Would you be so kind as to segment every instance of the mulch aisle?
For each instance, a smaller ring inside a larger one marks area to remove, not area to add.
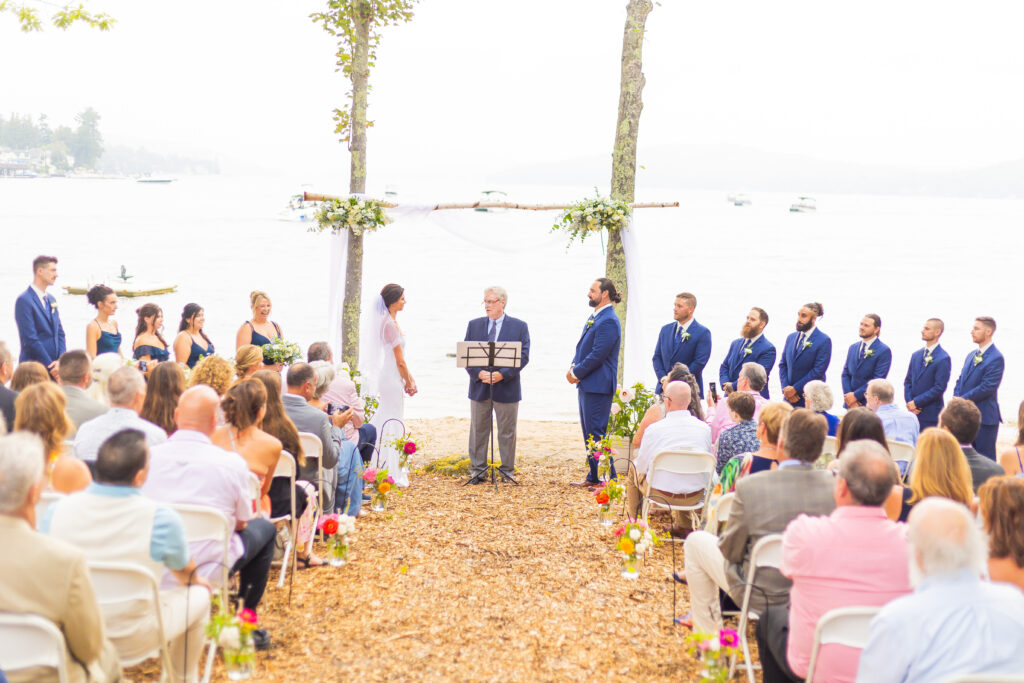
[[[435,475],[412,475],[412,485],[382,513],[367,512],[360,518],[348,565],[298,571],[289,607],[286,588],[269,587],[260,616],[274,643],[270,652],[259,654],[254,680],[279,681],[425,680],[531,681],[536,680],[699,681],[699,667],[684,651],[685,628],[672,625],[671,547],[667,544],[655,549],[635,582],[619,578],[620,558],[612,549],[612,531],[596,523],[596,505],[588,494],[565,484],[582,476],[582,464],[554,458],[520,463],[519,486],[461,486],[462,481]],[[133,680],[155,680],[155,668],[148,666],[130,671]],[[678,589],[680,615],[688,610],[686,588]],[[213,680],[227,680],[218,662]]]

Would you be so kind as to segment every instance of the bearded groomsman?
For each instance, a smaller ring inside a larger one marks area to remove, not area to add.
[[[978,345],[977,349],[967,355],[963,368],[955,386],[954,395],[974,402],[981,412],[981,426],[973,445],[978,452],[991,459],[996,460],[996,443],[1001,416],[997,395],[1004,371],[1004,358],[992,342],[992,337],[996,329],[996,321],[990,317],[977,317],[971,331],[972,340]]]
[[[928,427],[935,427],[938,423],[938,417],[944,405],[944,393],[948,385],[951,373],[951,357],[939,344],[939,339],[944,330],[944,323],[941,319],[933,318],[926,321],[920,337],[927,345],[912,355],[904,383],[904,395],[907,409],[918,417],[921,432]]]
[[[710,331],[694,319],[693,315],[697,304],[696,297],[687,291],[677,295],[674,306],[674,322],[666,325],[661,329],[652,360],[656,376],[655,389],[656,395],[662,392],[662,379],[667,376],[675,363],[684,363],[694,376],[702,399],[704,389],[702,373],[710,357],[712,342]]]
[[[850,346],[841,378],[845,403],[848,408],[866,405],[865,393],[868,382],[873,379],[885,379],[891,366],[891,349],[879,339],[881,320],[877,314],[866,314],[859,324],[860,341]]]
[[[776,348],[762,334],[769,320],[768,315],[762,308],[753,307],[748,314],[741,330],[741,337],[733,341],[720,367],[719,378],[723,391],[728,395],[735,389],[743,364],[749,362],[757,363],[765,369],[766,378],[769,377],[777,356]],[[766,399],[770,397],[767,382],[759,394]]]
[[[621,326],[613,306],[622,300],[613,283],[609,278],[599,278],[591,286],[588,293],[589,305],[596,310],[585,323],[572,364],[566,376],[569,383],[577,386],[581,426],[585,444],[590,437],[597,442],[605,437],[613,399],[616,389]],[[599,482],[597,463],[588,453],[589,471],[584,481],[571,484],[575,486],[597,486]],[[617,475],[612,461],[610,475],[613,479]]]
[[[831,360],[832,344],[830,338],[816,327],[816,320],[823,316],[823,307],[821,303],[813,302],[804,305],[798,312],[796,331],[788,336],[779,364],[780,380],[783,390],[784,399],[795,407],[804,407],[804,397],[803,392],[805,384],[812,380],[825,381],[826,373]]]

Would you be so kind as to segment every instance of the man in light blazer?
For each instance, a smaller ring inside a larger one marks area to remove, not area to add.
[[[904,395],[907,409],[917,416],[921,430],[938,425],[938,418],[944,406],[944,393],[948,385],[951,373],[951,358],[938,342],[944,330],[944,324],[941,319],[932,318],[927,320],[922,331],[922,339],[927,345],[912,354],[904,383]]]
[[[66,398],[66,412],[75,429],[68,434],[68,438],[73,438],[81,424],[107,412],[108,406],[90,397],[85,391],[93,382],[91,363],[88,354],[82,350],[71,350],[61,356],[58,363],[59,375],[58,381]]]
[[[580,418],[584,441],[592,438],[595,442],[605,438],[612,402],[616,389],[621,326],[613,306],[621,300],[613,282],[607,278],[598,278],[591,286],[588,292],[589,305],[595,310],[585,324],[577,345],[573,362],[566,376],[568,382],[577,386]],[[589,471],[585,479],[571,485],[596,487],[599,483],[597,462],[587,452]],[[614,478],[616,474],[614,461],[611,466],[610,476]]]
[[[704,395],[702,372],[710,358],[712,343],[710,331],[694,319],[693,314],[697,304],[696,297],[687,291],[677,295],[674,306],[674,321],[664,326],[660,332],[652,360],[655,373],[655,394],[662,393],[662,378],[666,377],[676,362],[685,364],[694,376],[702,399]]]
[[[845,403],[848,408],[866,405],[865,393],[868,383],[873,379],[886,379],[891,365],[891,349],[879,339],[881,323],[880,318],[877,314],[866,314],[860,323],[859,328],[860,341],[850,345],[841,378]]]
[[[33,262],[34,279],[29,288],[18,297],[15,304],[15,318],[19,333],[21,349],[18,362],[33,360],[42,363],[55,379],[58,371],[58,359],[66,351],[66,341],[55,298],[47,292],[47,288],[53,285],[57,277],[57,257],[47,256],[38,256]]]
[[[741,331],[741,337],[733,341],[720,367],[719,377],[720,385],[726,394],[731,393],[736,387],[743,364],[750,362],[759,363],[765,370],[765,375],[769,378],[777,356],[776,348],[762,334],[768,322],[768,315],[765,310],[754,306],[749,312]],[[767,382],[759,394],[765,399],[769,399],[769,389]]]
[[[996,460],[996,444],[1001,416],[998,400],[998,390],[1004,371],[1004,358],[992,342],[992,337],[996,329],[996,321],[990,317],[976,317],[971,333],[973,341],[978,345],[978,349],[968,354],[954,389],[954,396],[964,398],[974,402],[981,412],[981,426],[973,445],[980,453],[991,459]]]
[[[493,412],[497,425],[497,436],[501,462],[500,471],[509,477],[514,477],[518,405],[522,398],[520,372],[528,364],[530,341],[528,326],[525,322],[505,314],[508,297],[506,290],[498,285],[484,289],[485,316],[469,321],[464,341],[493,342],[518,342],[522,344],[521,366],[517,368],[500,368],[494,371],[478,368],[467,368],[469,379],[468,396],[471,402],[471,421],[469,439],[469,448],[471,483],[481,483],[487,471],[487,456],[492,420],[491,398],[493,398]]]
[[[818,329],[816,325],[817,320],[823,316],[823,307],[821,303],[813,302],[804,305],[799,311],[796,331],[787,337],[779,364],[779,372],[784,399],[795,407],[804,407],[803,389],[806,383],[813,380],[825,381],[827,371],[831,358],[832,346],[830,338]]]

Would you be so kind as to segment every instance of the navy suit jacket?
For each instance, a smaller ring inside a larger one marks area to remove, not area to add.
[[[595,317],[592,325],[585,325],[573,360],[573,375],[580,380],[576,387],[587,393],[612,394],[616,391],[619,350],[621,335],[621,326],[613,307],[609,306]]]
[[[742,349],[748,340],[742,337],[733,341],[720,367],[719,376],[720,385],[731,383],[735,389],[742,365],[747,362],[754,362],[764,367],[767,377],[769,377],[777,356],[776,348],[762,335],[751,345],[749,354],[743,353]],[[769,390],[767,383],[760,393],[765,398],[769,398]]]
[[[998,403],[997,394],[1004,370],[1004,358],[995,346],[991,345],[985,352],[981,363],[975,366],[974,361],[977,350],[968,354],[954,390],[954,396],[963,398],[973,401],[981,412],[983,425],[998,424],[1001,420],[1001,414]]]
[[[944,405],[944,393],[948,385],[951,373],[951,357],[939,344],[932,351],[932,361],[925,367],[925,349],[920,349],[912,354],[904,384],[904,397],[906,402],[914,402],[915,406],[922,411],[918,416],[920,422],[927,424],[937,424],[938,416]]]
[[[524,321],[505,315],[496,342],[522,342],[521,368],[496,368],[503,376],[503,380],[493,385],[493,401],[500,403],[508,403],[521,401],[520,371],[528,364],[530,341],[528,327]],[[486,401],[489,397],[488,385],[479,380],[478,375],[482,368],[466,368],[470,379],[468,397],[476,401]],[[468,324],[464,341],[487,341],[490,320],[486,317],[472,319]]]
[[[685,363],[695,378],[702,397],[704,388],[702,373],[710,357],[712,343],[710,331],[696,320],[692,320],[688,329],[689,337],[684,343],[676,332],[678,323],[674,321],[664,326],[660,332],[652,360],[656,376],[655,392],[660,394],[662,390],[660,379],[670,372],[675,363]]]
[[[53,362],[59,359],[66,349],[65,335],[56,306],[56,299],[47,292],[47,308],[43,304],[33,289],[30,287],[17,298],[15,305],[15,319],[18,328],[21,348],[18,362],[37,361],[48,367]]]
[[[864,358],[859,358],[859,353],[861,342],[857,342],[850,346],[841,379],[844,394],[852,391],[860,404],[866,404],[865,395],[867,383],[873,379],[887,377],[891,364],[892,356],[890,348],[880,340],[876,338],[870,347],[871,355]]]
[[[811,380],[825,381],[826,373],[831,360],[832,346],[830,338],[816,327],[806,341],[810,342],[810,346],[801,350],[796,348],[800,333],[795,331],[788,336],[779,363],[781,387],[792,386],[800,397],[797,406],[804,406],[803,395],[804,385]]]

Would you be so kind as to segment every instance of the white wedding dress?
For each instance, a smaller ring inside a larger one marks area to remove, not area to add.
[[[377,445],[379,450],[369,465],[381,469],[387,469],[397,486],[405,488],[409,485],[408,476],[400,469],[399,452],[391,442],[403,434],[405,384],[398,370],[394,350],[395,346],[400,346],[404,353],[405,339],[394,320],[387,316],[381,323],[379,338],[380,364],[376,370],[374,388],[379,397],[379,405],[370,422],[377,429],[378,437]]]

